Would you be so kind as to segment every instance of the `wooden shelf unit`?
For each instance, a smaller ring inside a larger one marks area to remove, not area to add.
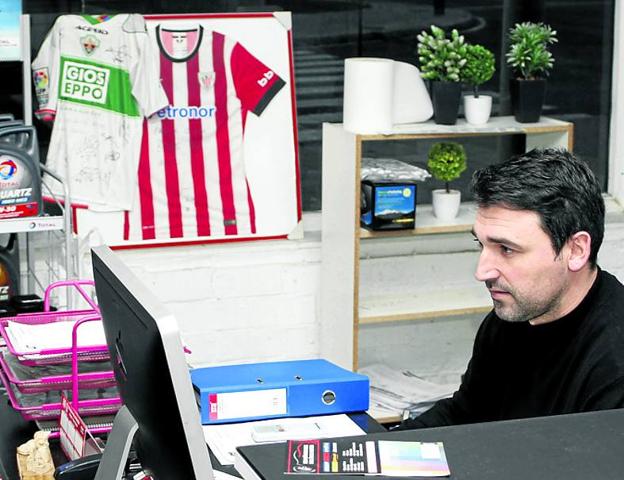
[[[475,204],[463,203],[459,215],[453,222],[440,222],[432,214],[430,205],[417,205],[416,229],[407,231],[373,232],[360,228],[360,172],[363,146],[365,142],[434,139],[488,136],[526,135],[526,151],[536,147],[562,147],[573,150],[573,123],[542,117],[539,123],[522,124],[509,117],[494,117],[484,126],[473,126],[460,119],[455,126],[437,125],[431,121],[423,123],[397,126],[388,135],[361,135],[346,131],[341,124],[323,123],[322,170],[322,225],[320,314],[321,356],[346,368],[358,370],[358,345],[359,325],[364,324],[415,320],[490,311],[491,302],[483,286],[441,294],[435,287],[427,295],[369,299],[361,302],[359,296],[360,272],[360,243],[362,239],[407,237],[417,235],[456,232],[467,232],[471,230],[476,210]]]

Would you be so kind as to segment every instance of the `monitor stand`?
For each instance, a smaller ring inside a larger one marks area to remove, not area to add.
[[[126,467],[128,456],[133,439],[138,429],[138,424],[126,406],[123,405],[118,412],[115,417],[112,430],[109,436],[96,474],[94,480],[118,480],[122,478]]]

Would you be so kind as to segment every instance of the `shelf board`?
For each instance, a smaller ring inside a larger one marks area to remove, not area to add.
[[[63,216],[42,216],[40,217],[27,217],[12,219],[4,219],[0,220],[0,233],[13,233],[32,232],[51,231],[62,230],[64,227],[64,220]]]
[[[360,227],[360,238],[379,238],[406,237],[416,235],[462,232],[470,232],[473,226],[476,214],[477,205],[472,202],[466,202],[461,205],[460,210],[457,217],[450,221],[445,221],[437,219],[433,214],[432,206],[430,204],[416,205],[416,228],[407,230],[379,231],[371,231]]]
[[[513,116],[503,116],[499,117],[491,117],[487,124],[477,126],[469,124],[463,119],[459,119],[455,125],[436,125],[432,120],[421,123],[394,125],[391,131],[386,134],[358,134],[359,138],[364,141],[410,139],[416,136],[420,138],[435,137],[454,137],[488,135],[533,134],[560,132],[566,132],[573,128],[572,123],[541,116],[540,122],[532,123],[522,123],[516,122]]]
[[[492,308],[492,302],[485,285],[478,284],[473,287],[459,287],[422,292],[410,295],[395,295],[368,297],[360,298],[359,315],[359,324],[377,324],[390,322],[424,320],[440,317],[489,312]]]

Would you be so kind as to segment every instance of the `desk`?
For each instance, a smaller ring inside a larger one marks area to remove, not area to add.
[[[368,435],[375,439],[425,441],[443,441],[453,480],[525,480],[529,479],[568,480],[621,480],[624,476],[624,409],[587,413],[417,430],[390,432]],[[285,444],[240,447],[237,451],[237,467],[246,480],[265,480],[292,479],[290,475],[284,475],[285,453]],[[323,478],[337,480],[354,480],[354,476],[318,475]]]
[[[367,414],[362,412],[363,413],[349,413],[348,416],[364,431],[371,434],[383,432],[387,432],[386,428],[381,425],[377,421]],[[241,475],[232,465],[222,466],[209,448],[210,457],[213,467],[226,473],[240,477]],[[285,446],[285,443],[281,444]],[[293,480],[293,478],[288,479]]]
[[[16,462],[16,447],[30,439],[37,428],[34,422],[26,422],[9,404],[4,390],[0,387],[0,480],[14,480],[19,479]],[[348,414],[352,420],[365,431],[370,433],[379,432],[386,432],[385,428],[368,415],[364,413]],[[239,475],[232,466],[221,466],[215,456],[209,451],[213,467],[233,475]],[[66,461],[59,448],[54,448],[55,441],[51,441],[52,449],[55,465],[58,466]]]

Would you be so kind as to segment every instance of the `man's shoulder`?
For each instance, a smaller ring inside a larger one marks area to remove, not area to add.
[[[589,339],[593,339],[595,347],[603,358],[614,360],[618,363],[624,373],[624,336],[624,285],[613,275],[608,272],[601,270],[600,275],[601,284],[600,291],[594,307],[589,314],[592,322],[584,322],[588,329],[584,333]]]
[[[617,306],[624,305],[624,284],[614,275],[604,270],[599,271],[601,286],[599,296],[599,301],[607,305]],[[617,312],[623,314],[624,314],[624,310]]]
[[[599,273],[608,286],[613,286],[611,287],[616,288],[624,290],[624,286],[617,277],[617,276],[605,270],[601,269]]]

